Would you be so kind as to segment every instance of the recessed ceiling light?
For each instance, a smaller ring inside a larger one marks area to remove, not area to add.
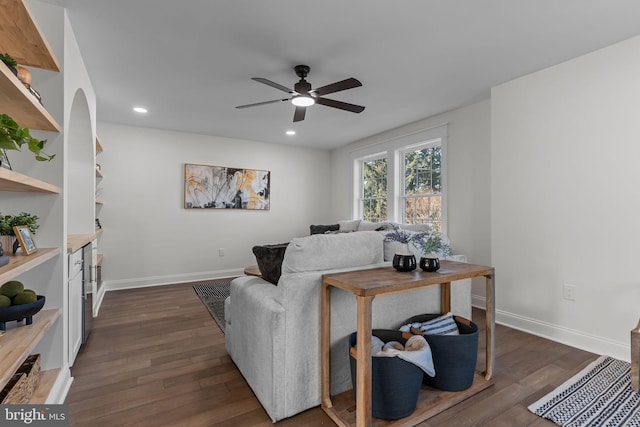
[[[149,111],[146,108],[142,107],[134,107],[133,110],[134,111],[138,113],[146,113]]]
[[[288,135],[294,135],[297,133],[293,130],[287,130],[286,133]]]

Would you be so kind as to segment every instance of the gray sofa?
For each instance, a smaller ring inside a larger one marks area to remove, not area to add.
[[[230,297],[225,301],[226,324],[225,339],[227,351],[274,423],[320,404],[321,393],[320,314],[322,275],[332,273],[389,266],[390,262],[384,262],[383,235],[372,230],[355,233],[335,234],[321,234],[293,239],[286,250],[282,267],[282,274],[276,286],[258,277],[244,276],[232,280]],[[356,309],[355,298],[352,294],[332,288],[331,323],[331,375],[332,395],[351,389],[347,336],[356,330]],[[415,291],[376,298],[373,304],[373,328],[397,328],[408,318],[417,314],[439,312],[440,294],[439,286]],[[470,280],[452,286],[452,312],[467,318],[471,316]]]

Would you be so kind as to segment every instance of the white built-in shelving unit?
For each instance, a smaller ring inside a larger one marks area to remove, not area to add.
[[[32,17],[27,5],[21,0],[3,1],[0,10],[0,27],[3,35],[11,33],[12,37],[0,36],[0,52],[7,53],[22,65],[58,72],[60,68],[56,59]],[[4,387],[24,360],[51,331],[63,311],[63,306],[46,308],[34,316],[32,325],[7,323],[7,332],[0,341],[0,389]],[[60,132],[61,128],[54,118],[5,65],[0,63],[0,111],[11,116],[20,126],[34,130],[53,132]],[[54,265],[46,261],[61,256],[61,247],[51,248],[38,248],[37,252],[29,256],[21,255],[11,256],[9,264],[0,268],[0,284],[16,278],[35,269],[53,269]],[[35,195],[60,194],[62,190],[58,186],[15,171],[0,168],[0,192],[14,192],[31,193]],[[31,403],[45,403],[60,371],[62,358],[56,354],[48,359],[54,360],[53,364],[58,366],[42,372],[38,388],[32,398]],[[21,206],[11,206],[17,209]]]

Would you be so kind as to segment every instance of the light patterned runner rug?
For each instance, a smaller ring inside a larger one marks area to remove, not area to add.
[[[538,416],[548,419],[561,426],[568,427],[593,427],[597,426],[618,427],[640,427],[640,393],[634,392],[631,387],[630,370],[630,364],[607,356],[600,356],[597,360],[553,391],[529,406],[529,410]]]

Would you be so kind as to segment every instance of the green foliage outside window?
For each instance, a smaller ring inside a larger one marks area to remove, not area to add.
[[[441,178],[442,162],[441,146],[434,146],[405,153],[405,174],[404,223],[411,224],[430,224],[434,230],[441,230],[441,198],[442,182]]]
[[[405,195],[424,194],[432,194],[441,192],[441,152],[440,147],[432,147],[405,153]]]
[[[442,206],[441,202],[442,180],[442,153],[440,145],[406,152],[403,156],[404,160],[404,171],[403,223],[410,224],[431,224],[433,231],[441,231],[442,225]],[[362,162],[363,185],[362,204],[363,220],[377,222],[387,220],[387,171],[388,165],[387,158],[382,158]]]
[[[367,221],[378,222],[387,220],[387,158],[363,162],[363,219]]]

